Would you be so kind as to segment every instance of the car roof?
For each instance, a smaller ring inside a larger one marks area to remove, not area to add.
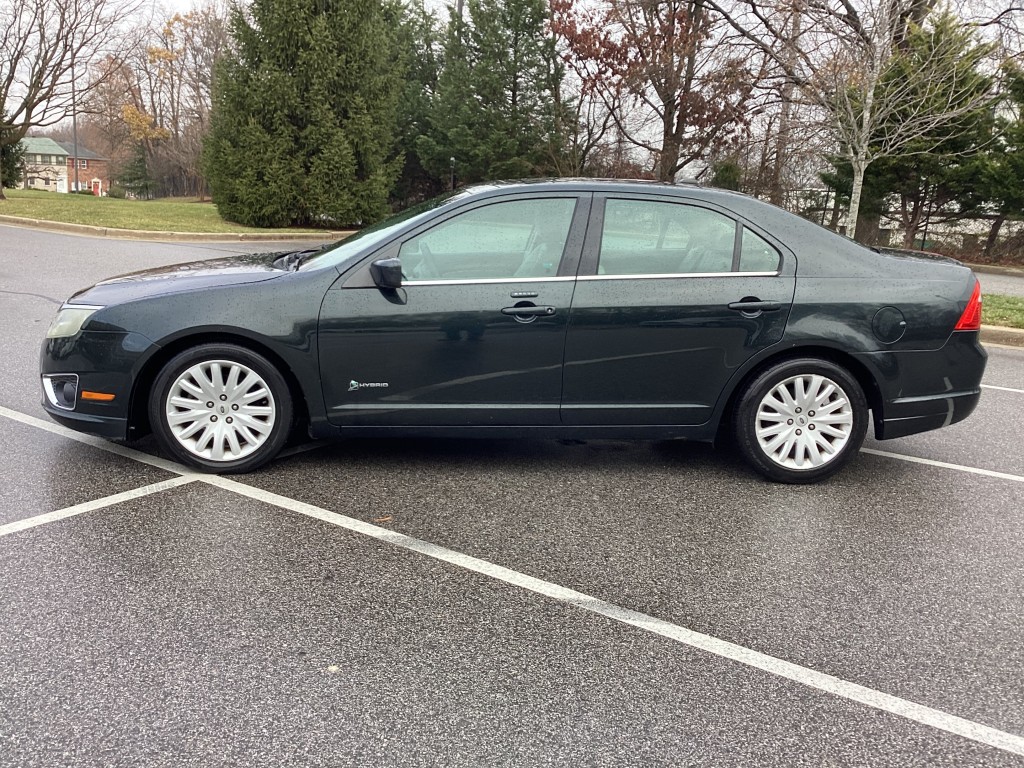
[[[480,182],[466,186],[460,190],[459,198],[478,197],[515,191],[550,192],[554,191],[569,192],[619,192],[631,194],[641,193],[691,196],[695,193],[700,197],[708,200],[729,198],[735,202],[758,202],[756,198],[734,191],[704,186],[694,181],[668,182],[653,180],[567,177],[563,178],[539,178]]]

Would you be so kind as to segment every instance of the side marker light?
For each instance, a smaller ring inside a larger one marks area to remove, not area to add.
[[[97,401],[102,402],[109,402],[115,400],[115,395],[110,393],[106,393],[85,390],[81,391],[79,396],[81,400]]]

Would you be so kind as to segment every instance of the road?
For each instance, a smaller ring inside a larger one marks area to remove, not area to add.
[[[1024,277],[991,273],[983,273],[978,275],[980,281],[982,286],[983,293],[990,294],[997,294],[1021,297],[1024,297]]]
[[[1024,350],[992,347],[981,406],[969,420],[937,432],[867,446],[850,468],[824,486],[786,487],[761,481],[730,451],[676,442],[380,440],[304,446],[258,473],[228,479],[190,474],[158,455],[150,440],[128,448],[73,435],[47,420],[38,405],[37,358],[40,341],[60,301],[73,291],[109,274],[259,247],[109,242],[0,226],[0,300],[4,309],[0,351],[0,450],[5,458],[0,508],[0,766],[568,766],[1022,766],[1024,758]]]

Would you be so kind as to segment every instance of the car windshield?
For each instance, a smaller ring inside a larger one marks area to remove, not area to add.
[[[367,227],[325,248],[301,263],[301,270],[341,266],[352,257],[365,253],[367,249],[386,240],[396,232],[442,206],[467,194],[467,189],[456,192],[449,192],[419,204]]]

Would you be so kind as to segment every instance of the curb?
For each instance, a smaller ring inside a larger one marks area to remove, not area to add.
[[[1011,328],[1007,327],[986,325],[981,325],[980,339],[983,344],[996,344],[1017,347],[1024,347],[1024,329]]]
[[[280,232],[266,233],[254,232],[232,233],[198,233],[134,230],[102,227],[41,220],[4,215],[0,215],[0,223],[57,232],[105,238],[154,241],[223,242],[268,241],[308,241],[323,242],[341,239],[352,234],[355,230],[296,233]]]
[[[1024,269],[1012,267],[1008,267],[996,265],[963,263],[973,271],[977,273],[1002,275],[1007,276],[1024,278]]]

